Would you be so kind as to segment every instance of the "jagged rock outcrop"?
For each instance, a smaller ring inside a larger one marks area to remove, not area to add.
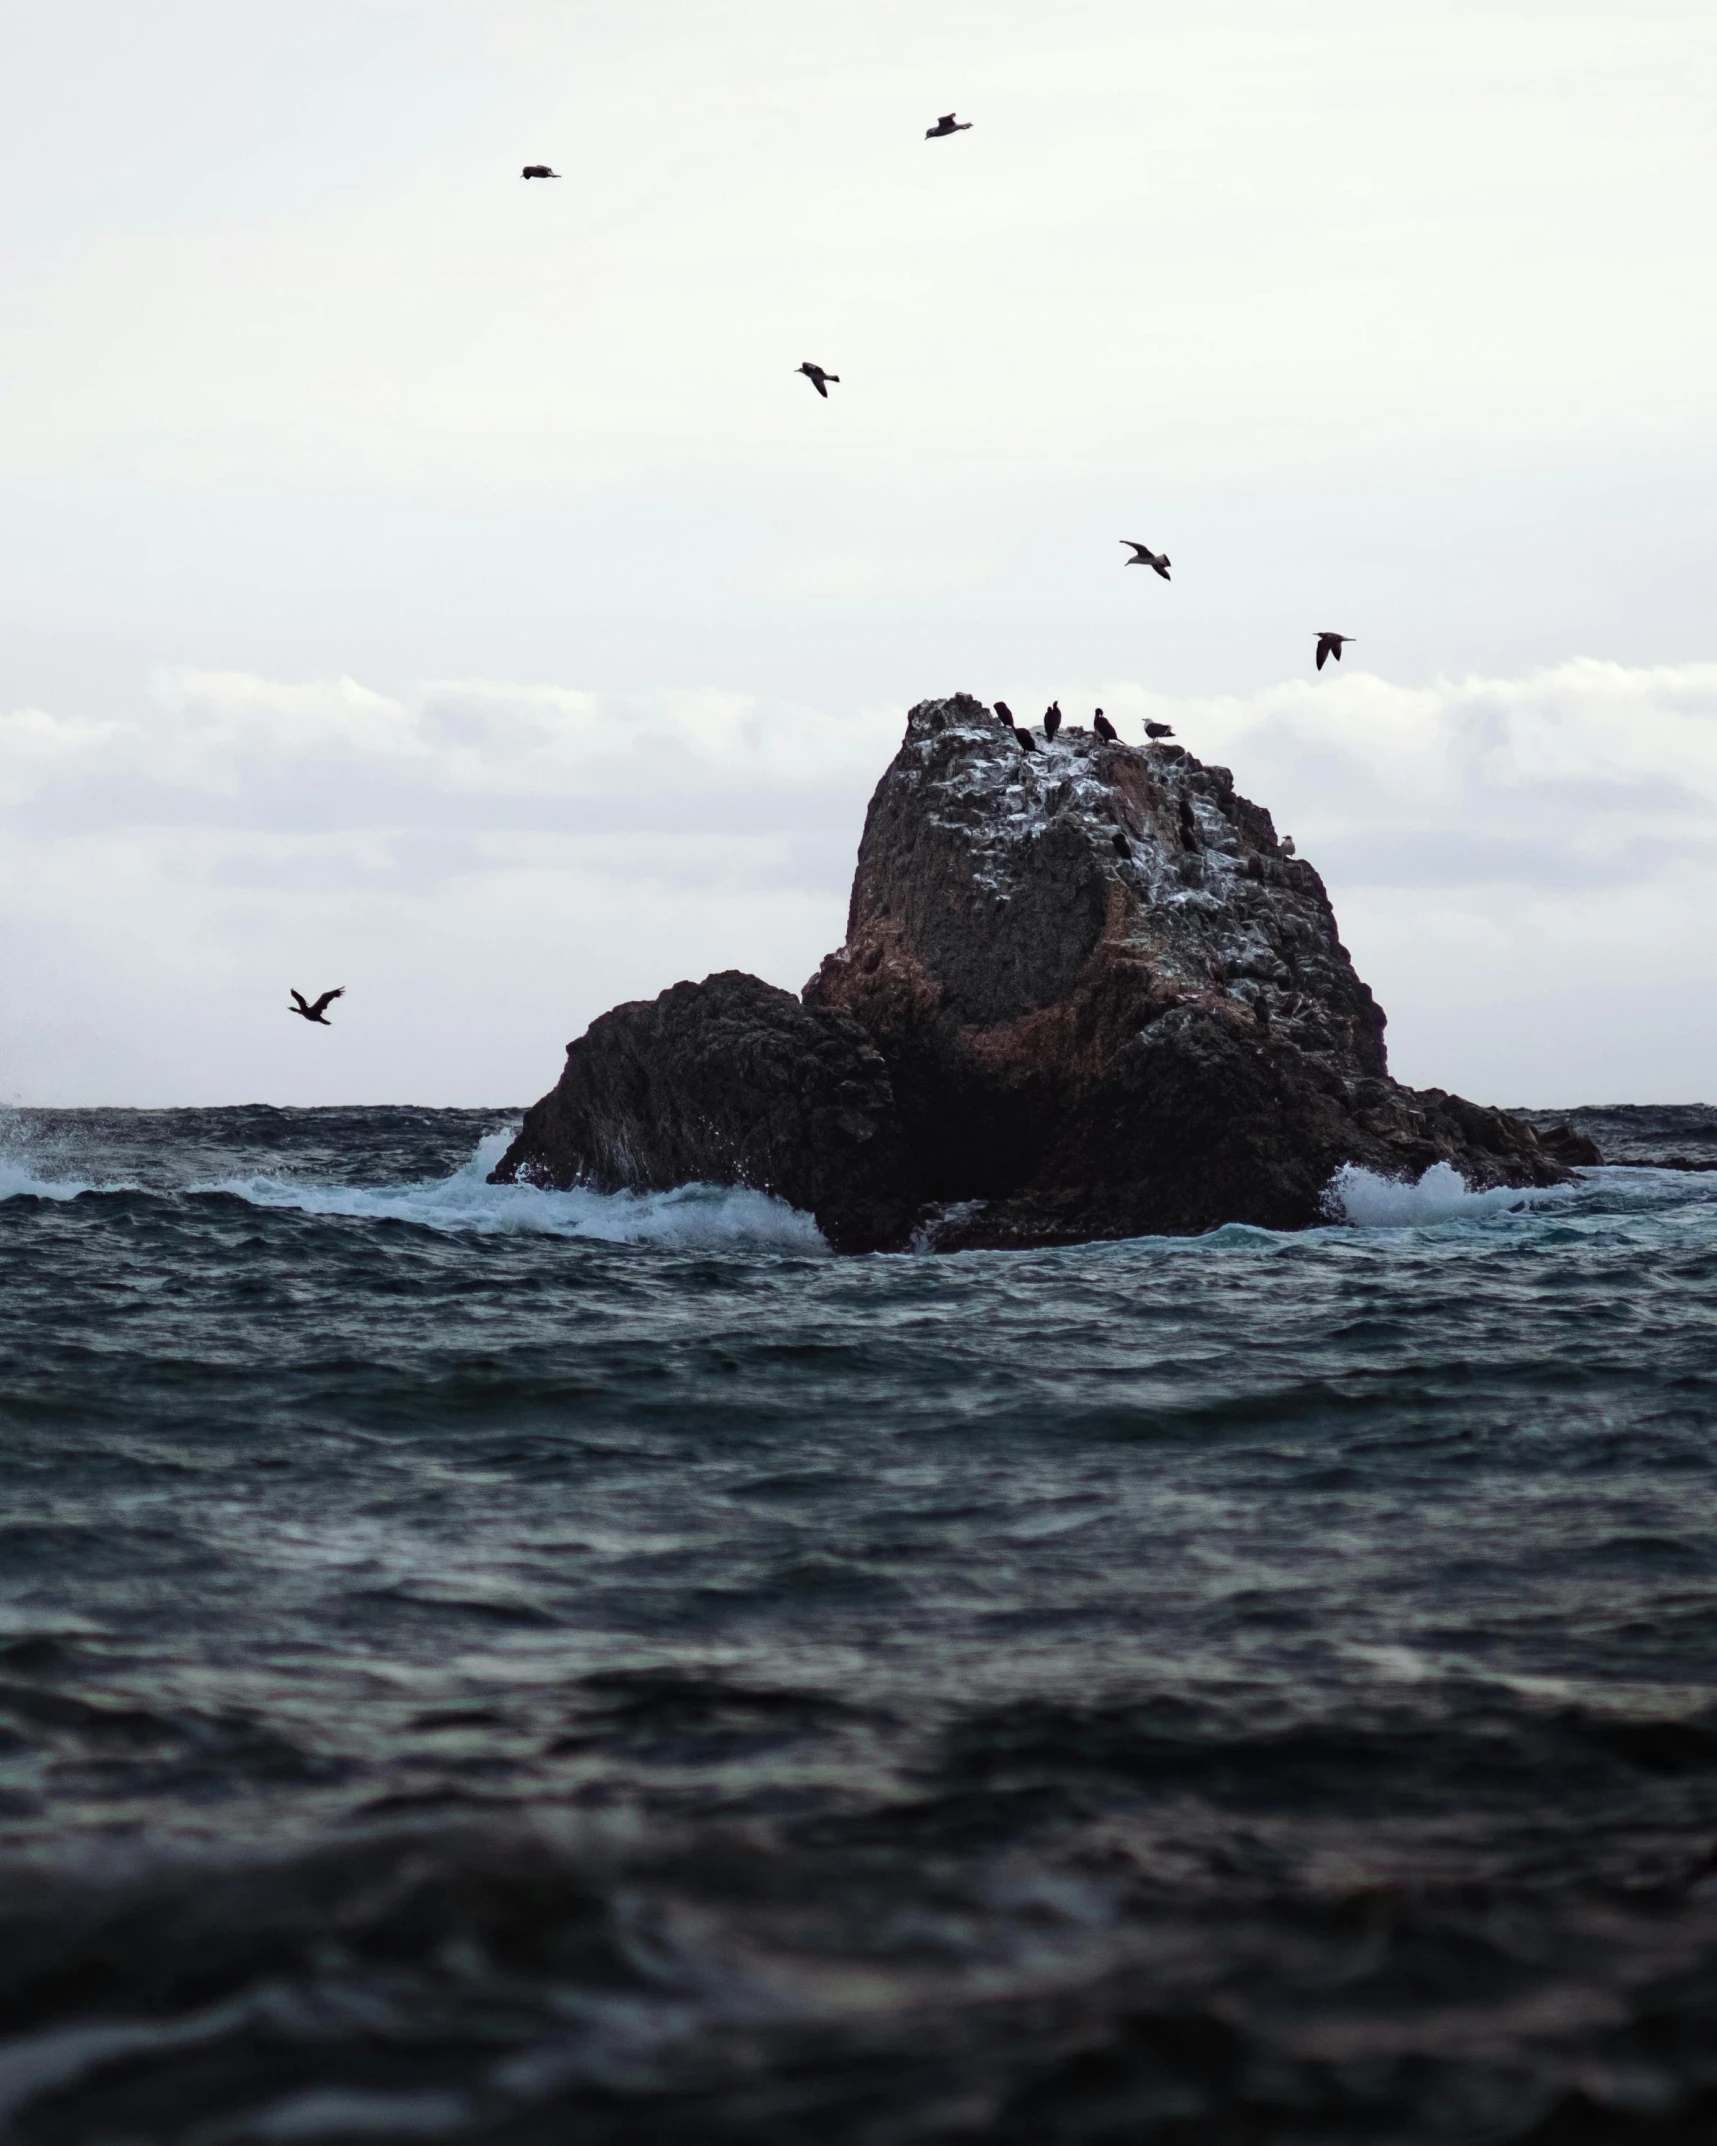
[[[566,1068],[555,1089],[533,1106],[490,1180],[615,1190],[666,1190],[692,1181],[755,1186],[812,1215],[835,1250],[864,1251],[903,1244],[922,1201],[895,1107],[886,1062],[861,1026],[836,1010],[813,1008],[745,973],[729,971],[615,1008],[568,1047]]]
[[[1268,813],[1237,794],[1230,775],[1169,744],[1136,750],[1071,727],[1033,756],[979,703],[964,695],[918,705],[866,816],[844,947],[827,958],[798,1003],[731,973],[607,1015],[572,1047],[560,1086],[534,1109],[496,1175],[652,1187],[696,1179],[757,1184],[813,1212],[837,1247],[905,1244],[914,1228],[934,1247],[1022,1246],[1161,1232],[1190,1234],[1233,1220],[1286,1229],[1314,1222],[1333,1173],[1346,1162],[1406,1178],[1447,1160],[1474,1186],[1554,1183],[1569,1174],[1524,1123],[1436,1090],[1410,1091],[1387,1077],[1383,1014],[1352,967],[1319,876],[1278,842]]]

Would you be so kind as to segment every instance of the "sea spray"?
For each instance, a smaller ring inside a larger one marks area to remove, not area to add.
[[[1574,1188],[1566,1186],[1537,1189],[1502,1187],[1474,1190],[1449,1163],[1436,1162],[1415,1181],[1389,1178],[1358,1165],[1346,1164],[1336,1171],[1323,1197],[1324,1212],[1329,1221],[1364,1228],[1409,1228],[1521,1211],[1531,1206],[1566,1200]]]

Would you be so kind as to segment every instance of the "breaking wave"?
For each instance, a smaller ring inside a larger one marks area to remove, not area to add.
[[[491,1185],[485,1180],[510,1137],[502,1133],[483,1143],[473,1159],[447,1179],[427,1184],[381,1188],[317,1185],[269,1175],[230,1179],[191,1188],[202,1193],[227,1193],[259,1207],[370,1221],[395,1221],[452,1233],[586,1238],[617,1244],[661,1244],[684,1248],[730,1245],[820,1253],[827,1247],[812,1217],[757,1189],[696,1184],[661,1192],[605,1194],[581,1187],[558,1193],[523,1185]]]
[[[1331,1221],[1366,1228],[1406,1228],[1469,1220],[1504,1212],[1514,1212],[1567,1198],[1573,1188],[1561,1186],[1542,1189],[1507,1187],[1473,1190],[1451,1165],[1441,1161],[1429,1167],[1416,1182],[1392,1179],[1355,1164],[1345,1164],[1336,1171],[1324,1196],[1325,1211]]]
[[[486,1179],[512,1137],[507,1127],[483,1137],[464,1164],[442,1179],[380,1186],[319,1181],[315,1176],[262,1171],[197,1179],[174,1186],[142,1188],[132,1178],[101,1173],[54,1174],[68,1158],[36,1149],[28,1128],[0,1125],[0,1201],[21,1196],[68,1202],[86,1194],[151,1190],[192,1197],[225,1194],[266,1210],[413,1225],[451,1234],[542,1236],[688,1249],[730,1246],[821,1254],[827,1247],[812,1217],[757,1189],[694,1184],[662,1192],[545,1191],[526,1185],[491,1185]]]

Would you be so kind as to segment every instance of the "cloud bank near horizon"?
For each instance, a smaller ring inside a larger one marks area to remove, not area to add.
[[[870,790],[899,738],[903,707],[821,709],[717,688],[610,695],[560,685],[463,678],[389,695],[349,678],[303,682],[183,667],[158,670],[129,707],[97,718],[26,706],[0,717],[0,918],[17,984],[0,1019],[0,1099],[38,1103],[383,1101],[521,1103],[550,1085],[563,1043],[609,1004],[731,965],[795,988],[841,935],[854,852]],[[1358,965],[1390,1013],[1395,1071],[1499,1101],[1691,1100],[1707,1092],[1717,960],[1695,925],[1717,897],[1717,662],[1640,669],[1582,659],[1526,675],[1401,686],[1355,667],[1346,670],[1237,697],[1175,698],[1122,679],[1055,687],[1075,722],[1100,702],[1132,737],[1146,715],[1169,721],[1199,758],[1225,763],[1324,874]],[[337,1032],[307,1032],[284,1015],[286,988],[349,985]]]

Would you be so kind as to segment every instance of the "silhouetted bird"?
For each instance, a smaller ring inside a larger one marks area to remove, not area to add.
[[[1339,662],[1342,658],[1343,646],[1356,638],[1332,632],[1324,631],[1319,633],[1316,646],[1316,667],[1321,671],[1327,659],[1332,656]]]
[[[932,128],[927,131],[925,139],[933,139],[947,137],[956,132],[970,130],[972,123],[968,122],[962,123],[957,121],[953,112],[940,117]]]
[[[1138,565],[1152,567],[1165,581],[1171,578],[1169,571],[1170,562],[1167,556],[1153,553],[1147,545],[1131,540],[1120,540],[1132,550],[1135,555],[1125,565]]]
[[[1015,727],[1014,737],[1022,752],[1028,755],[1034,755],[1039,751],[1035,740],[1029,730]]]
[[[998,719],[1004,727],[1011,729],[1015,727],[1015,722],[1010,708],[1005,701],[998,700],[994,705],[994,711]]]
[[[1170,726],[1154,721],[1147,721],[1143,727],[1147,738],[1153,741],[1173,737],[1174,733]]]
[[[1113,846],[1118,857],[1124,860],[1130,860],[1132,856],[1132,850],[1124,832],[1117,830],[1112,837]]]
[[[1098,708],[1094,713],[1093,728],[1098,737],[1108,742],[1118,742],[1118,733],[1111,721],[1107,718],[1102,709]]]
[[[332,1025],[325,1019],[325,1010],[331,1002],[344,994],[345,986],[324,992],[312,1005],[295,987],[290,991],[295,1004],[289,1010],[311,1022],[326,1026]]]
[[[1053,741],[1064,719],[1057,700],[1046,709],[1043,721],[1044,734],[1047,741]]]
[[[540,179],[557,179],[561,176],[546,165],[528,165],[522,169],[522,177],[527,180]]]
[[[827,400],[827,382],[839,383],[840,376],[828,372],[819,365],[806,361],[796,370],[808,377],[820,396]]]

